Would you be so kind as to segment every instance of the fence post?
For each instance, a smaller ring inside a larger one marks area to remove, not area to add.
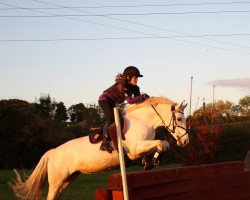
[[[119,113],[117,107],[114,107],[114,113],[116,128],[118,144],[119,157],[120,165],[122,180],[123,190],[123,194],[124,200],[129,200],[128,193],[127,183],[126,174],[126,170],[125,166],[124,155],[122,145],[121,133],[120,122]]]

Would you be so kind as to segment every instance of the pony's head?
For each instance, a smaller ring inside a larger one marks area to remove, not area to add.
[[[145,111],[148,110],[151,114],[146,116],[150,116],[148,120],[155,123],[152,125],[156,128],[160,126],[164,126],[170,133],[172,137],[176,141],[177,145],[184,147],[189,143],[189,137],[186,131],[186,120],[184,114],[184,110],[187,105],[183,102],[179,104],[177,104],[170,100],[166,98],[162,97],[150,97],[143,102],[138,104],[132,105],[125,109],[127,114],[139,108],[145,109]],[[141,114],[140,117],[145,117],[146,115]]]
[[[187,104],[182,103],[178,104],[172,102],[168,102],[162,103],[164,102],[160,102],[155,104],[151,104],[151,106],[154,110],[157,115],[158,115],[159,121],[158,125],[163,126],[167,129],[172,138],[171,141],[174,140],[179,146],[184,147],[189,143],[189,138],[186,127],[186,119],[184,115],[184,109],[186,108]]]
[[[189,138],[186,127],[186,119],[184,115],[184,109],[186,108],[187,104],[188,103],[184,104],[184,102],[181,103],[176,105],[172,105],[171,108],[172,116],[170,120],[170,124],[168,128],[167,128],[175,139],[177,143],[177,145],[184,147],[189,143]]]

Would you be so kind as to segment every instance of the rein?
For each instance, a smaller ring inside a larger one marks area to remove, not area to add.
[[[164,125],[165,129],[172,133],[176,133],[175,132],[176,127],[180,128],[184,130],[185,130],[187,129],[183,127],[178,125],[176,121],[175,111],[175,107],[173,105],[171,108],[172,114],[168,127],[165,123],[162,116],[161,115],[151,103],[151,106],[154,110],[161,120],[163,125]],[[176,141],[177,141],[183,137],[183,136],[187,134],[187,132],[185,132],[182,136],[177,139],[171,134],[170,134],[172,138]],[[171,124],[172,121],[172,129],[169,128]],[[178,112],[182,114],[184,113],[180,111],[179,111]]]

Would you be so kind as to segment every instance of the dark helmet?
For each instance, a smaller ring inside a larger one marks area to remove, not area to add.
[[[132,77],[132,76],[143,77],[143,75],[141,75],[139,70],[137,68],[133,66],[130,66],[126,68],[125,69],[123,73],[123,74],[126,78],[127,76]]]

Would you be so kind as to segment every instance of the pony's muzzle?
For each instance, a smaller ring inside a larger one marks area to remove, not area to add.
[[[178,146],[185,147],[186,147],[189,142],[189,139],[187,138],[179,138],[177,141]]]

